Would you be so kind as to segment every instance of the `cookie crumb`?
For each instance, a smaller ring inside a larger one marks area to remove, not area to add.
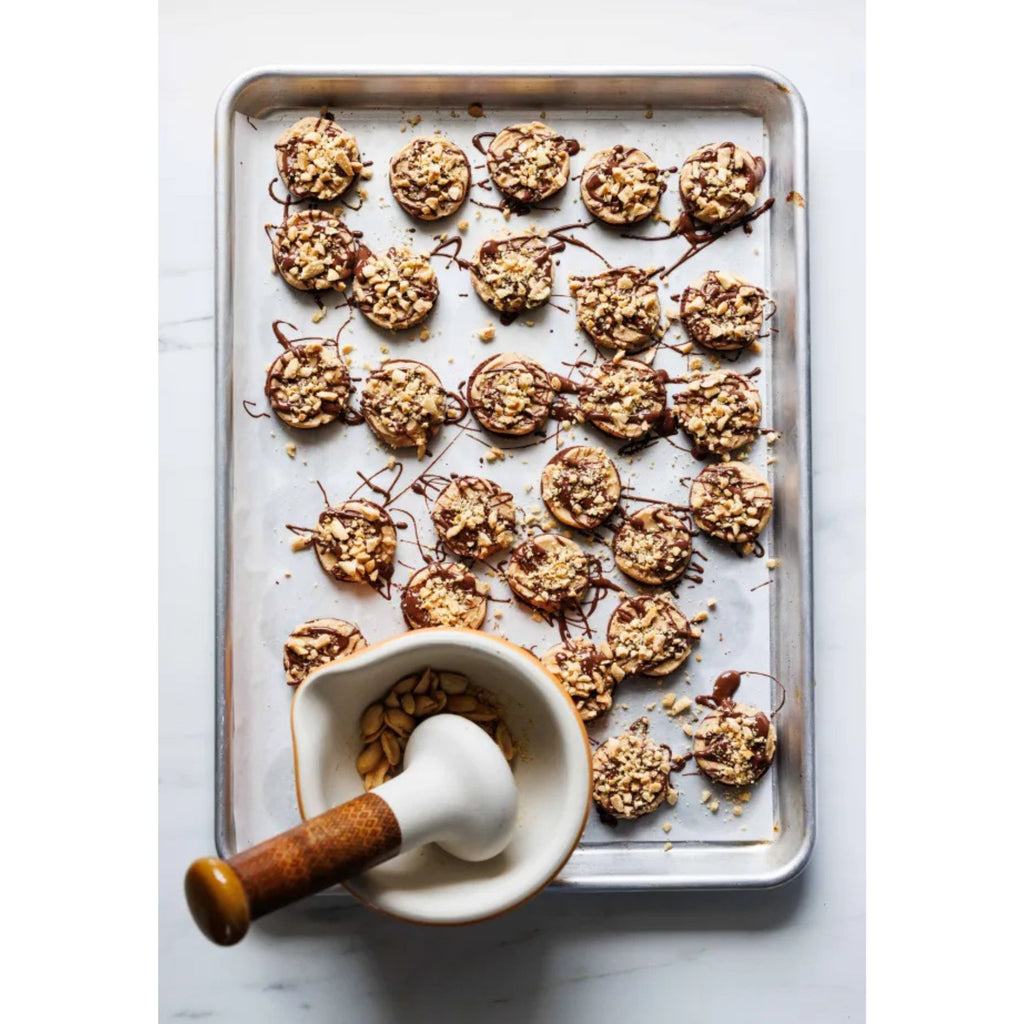
[[[715,598],[712,597],[707,599],[707,607],[710,609],[714,609],[718,603]]]
[[[414,114],[411,118],[407,119],[410,126],[415,127],[421,122],[422,119],[420,114]]]
[[[289,457],[294,459],[296,455],[297,449],[295,443],[289,443],[284,446],[285,451]]]
[[[669,833],[673,827],[670,823],[666,822],[667,823],[663,823],[662,828],[665,833]]]
[[[678,800],[678,792],[673,788],[669,787],[669,788],[666,794],[666,801],[669,806],[675,806]]]
[[[467,109],[467,112],[471,117],[478,118],[485,116],[485,112],[483,106],[479,103],[470,103]]]
[[[700,801],[701,805],[708,803],[712,795],[711,791],[707,789],[704,789],[701,794]]]
[[[478,332],[477,336],[482,341],[488,342],[494,340],[496,331],[492,325],[488,324]]]
[[[664,846],[664,852],[669,852],[672,848],[673,844],[670,842],[666,842]]]
[[[718,799],[710,801],[707,805],[708,809],[713,813],[717,813],[719,809],[720,805]]]
[[[318,323],[323,320],[326,316],[326,310],[319,308],[313,312],[311,319],[313,323]]]
[[[780,563],[780,559],[776,558],[767,559],[765,565],[770,570],[777,568]]]
[[[495,446],[492,446],[488,451],[485,456],[486,461],[491,462],[498,460],[504,461],[506,457],[506,451]]]
[[[426,328],[422,328],[420,331],[418,336],[420,341],[425,341],[430,339],[432,335],[430,331]]]
[[[643,117],[646,119],[652,119],[654,115],[653,108],[649,107],[645,109]]]
[[[467,230],[469,226],[468,220],[464,219],[459,221],[457,225],[457,229],[461,232],[463,232]]]
[[[733,806],[732,811],[733,815],[737,817],[742,816],[743,812],[742,805],[737,804]]]

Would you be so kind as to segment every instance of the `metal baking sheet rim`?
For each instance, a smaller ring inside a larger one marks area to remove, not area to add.
[[[231,735],[231,662],[228,567],[230,563],[231,425],[228,403],[232,385],[231,243],[233,166],[230,158],[231,118],[241,93],[260,80],[414,79],[420,77],[457,81],[480,79],[499,85],[515,80],[558,80],[592,83],[613,80],[643,84],[699,81],[736,86],[748,82],[771,86],[783,96],[793,132],[792,191],[807,196],[807,121],[805,104],[793,84],[773,70],[759,66],[550,68],[334,67],[264,66],[245,72],[228,85],[217,104],[215,142],[215,274],[216,373],[215,406],[216,479],[215,586],[215,843],[220,856],[230,856],[236,849],[230,791]],[[695,876],[645,871],[641,873],[577,871],[577,853],[570,862],[574,872],[557,878],[549,888],[566,891],[712,890],[777,887],[796,877],[808,863],[816,835],[816,798],[814,765],[813,595],[812,580],[809,303],[807,218],[803,207],[793,226],[796,269],[794,336],[798,413],[801,435],[798,456],[798,475],[802,499],[798,510],[801,662],[806,668],[799,682],[803,707],[803,751],[800,767],[804,825],[796,848],[781,864],[746,873],[710,872]],[[716,846],[709,855],[728,861],[730,855]],[[682,101],[677,105],[698,108],[703,104]],[[709,103],[710,107],[729,108],[737,104]],[[751,843],[751,847],[769,848],[773,843]]]

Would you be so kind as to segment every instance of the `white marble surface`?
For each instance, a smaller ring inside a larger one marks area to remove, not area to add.
[[[854,2],[809,5],[797,0],[691,3],[651,0],[642,7],[641,45],[620,50],[623,27],[613,5],[590,0],[588,23],[555,4],[528,25],[449,2],[389,5],[378,26],[368,23],[374,8],[343,5],[317,23],[306,12],[258,0],[167,0],[161,11],[160,293],[161,611],[160,764],[160,1020],[506,1022],[639,1021],[652,1014],[738,1024],[751,1020],[797,1022],[860,1021],[864,1015],[864,662],[863,658],[864,132],[862,4]],[[418,930],[382,919],[357,906],[302,905],[258,924],[239,948],[215,949],[190,924],[181,895],[181,872],[192,858],[213,848],[213,360],[212,137],[215,100],[230,78],[254,65],[274,63],[595,64],[639,61],[661,64],[756,63],[779,69],[802,90],[810,117],[813,385],[819,839],[809,868],[791,885],[765,893],[546,895],[501,920],[464,930]]]

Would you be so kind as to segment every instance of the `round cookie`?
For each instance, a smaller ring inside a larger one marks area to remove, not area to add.
[[[461,476],[452,480],[440,493],[431,510],[432,522],[443,544],[456,555],[476,559],[485,559],[514,543],[515,509],[513,496],[491,481],[479,477]]]
[[[513,552],[505,570],[505,579],[513,593],[522,601],[543,611],[556,613],[578,603],[591,585],[591,561],[581,548],[568,538],[555,534],[540,534],[520,544]]]
[[[610,649],[605,642],[599,646],[587,637],[580,637],[557,645],[541,656],[541,662],[571,698],[582,720],[591,721],[609,710],[613,704],[615,686],[624,677],[624,672],[612,658]]]
[[[642,717],[624,733],[610,738],[600,745],[593,753],[593,798],[598,807],[604,814],[616,819],[633,820],[653,812],[665,801],[669,790],[669,775],[672,768],[672,752],[666,745],[656,743],[647,735],[649,720]]]
[[[521,203],[535,204],[553,195],[568,183],[570,171],[570,156],[580,151],[576,140],[567,139],[539,121],[508,126],[500,131],[491,142],[487,151],[488,172],[493,183],[504,195]]]
[[[418,457],[422,458],[428,445],[447,418],[446,406],[447,396],[437,375],[426,364],[411,360],[390,360],[368,375],[362,394],[361,407],[366,422],[381,441],[393,448],[416,448]]]
[[[479,364],[471,373],[467,382],[467,400],[470,410],[481,425],[493,433],[509,436],[522,436],[540,429],[548,419],[555,396],[555,388],[550,374],[536,361],[518,353],[498,353]]]
[[[765,163],[760,156],[755,158],[746,150],[729,141],[705,146],[687,158],[680,171],[679,182],[680,195],[685,209],[695,220],[708,225],[718,225],[734,223],[752,210],[756,203],[761,182],[765,174]]]
[[[344,290],[355,268],[357,249],[354,236],[344,223],[331,213],[312,208],[289,215],[275,230],[272,238],[273,258],[283,280],[292,287],[303,291]]]
[[[645,436],[665,416],[667,399],[665,385],[666,376],[664,371],[656,371],[641,361],[630,359],[605,361],[595,366],[581,385],[579,393],[580,408],[587,421],[605,433],[616,438],[633,440]]]
[[[583,530],[592,530],[606,520],[616,509],[621,493],[621,484],[618,472],[609,456],[602,449],[591,446],[575,446],[561,450],[544,467],[541,478],[541,496],[553,516],[563,524]]]
[[[776,730],[768,715],[753,706],[729,700],[707,715],[698,725],[694,737],[693,751],[694,759],[701,772],[714,781],[732,786],[750,786],[761,778],[773,761],[776,752],[777,740]]]
[[[342,414],[352,390],[350,375],[334,341],[316,341],[303,344],[291,344],[276,358],[267,373],[264,392],[274,413],[287,425],[299,429],[312,429],[334,421]]]
[[[469,264],[471,284],[481,300],[502,314],[511,315],[538,307],[548,302],[553,288],[553,266],[550,250],[543,237],[533,233],[522,233],[501,238],[488,239],[481,245]]]
[[[297,686],[313,671],[367,646],[367,642],[357,626],[347,621],[331,618],[308,620],[294,629],[285,642],[283,662],[288,685]]]
[[[347,190],[363,169],[359,149],[354,137],[332,120],[324,117],[304,117],[286,130],[275,143],[277,169],[289,193],[297,199],[334,200]]]
[[[589,277],[571,277],[569,283],[569,291],[576,301],[576,314],[579,325],[597,345],[603,348],[632,352],[644,349],[662,335],[661,310],[657,286],[648,274],[635,266],[610,269]]]
[[[628,517],[616,531],[612,543],[613,556],[617,566],[623,573],[640,582],[651,585],[664,585],[680,578],[686,570],[692,553],[692,534],[684,511],[669,504],[647,505]]]
[[[763,328],[767,298],[764,291],[735,275],[722,271],[710,271],[702,277],[696,285],[688,286],[682,294],[680,304],[680,317],[689,340],[713,351],[728,352],[742,351],[760,337]]]
[[[457,211],[468,196],[471,177],[470,165],[465,153],[454,142],[440,135],[418,137],[401,149],[391,160],[389,172],[389,184],[395,200],[409,215],[425,221],[431,221],[446,217]]]
[[[600,220],[613,225],[632,224],[642,221],[655,211],[666,186],[662,174],[647,154],[634,147],[616,145],[612,148],[599,150],[590,158],[581,176],[581,198],[591,214]]]
[[[437,299],[439,290],[437,277],[426,255],[413,253],[405,247],[391,247],[384,256],[366,252],[356,263],[353,285],[353,296],[356,306],[372,322],[385,329],[400,330],[416,326],[429,316]]]
[[[488,588],[474,574],[458,564],[449,562],[433,562],[413,574],[403,589],[401,603],[403,616],[410,629],[433,627],[462,627],[478,630],[483,624],[487,612]]]
[[[313,534],[313,546],[321,568],[337,581],[365,584],[375,587],[386,585],[391,579],[397,542],[397,533],[391,517],[384,508],[371,501],[358,499],[327,508],[320,513],[316,529]]]
[[[732,371],[718,370],[694,375],[687,381],[682,392],[674,397],[677,422],[691,436],[697,448],[702,452],[726,455],[751,443],[757,438],[761,421],[762,408],[759,392],[747,376]]]
[[[696,525],[710,535],[734,545],[743,555],[754,550],[757,537],[769,521],[773,508],[772,492],[769,483],[753,468],[741,461],[708,465],[692,482],[690,493],[690,505]]]
[[[624,597],[610,617],[607,633],[609,645],[616,660],[626,672],[652,677],[666,676],[677,669],[690,654],[692,644],[701,634],[665,594]]]

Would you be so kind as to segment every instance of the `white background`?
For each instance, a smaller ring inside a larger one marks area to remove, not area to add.
[[[160,82],[160,556],[160,1020],[277,1021],[281,1020],[555,1022],[637,1021],[651,1015],[722,1023],[861,1021],[864,1013],[864,729],[863,506],[864,436],[864,94],[863,12],[861,3],[649,3],[633,6],[590,0],[578,15],[553,4],[517,15],[451,2],[380,7],[385,16],[347,4],[313,13],[259,0],[213,2],[166,2],[162,11]],[[810,866],[798,880],[772,893],[547,895],[499,921],[456,931],[414,929],[379,918],[360,907],[332,909],[311,903],[258,923],[241,946],[223,951],[208,945],[188,919],[181,894],[181,873],[193,857],[212,851],[213,781],[213,111],[227,81],[251,66],[270,63],[635,64],[764,64],[788,76],[802,93],[809,112],[815,553],[819,838]]]

